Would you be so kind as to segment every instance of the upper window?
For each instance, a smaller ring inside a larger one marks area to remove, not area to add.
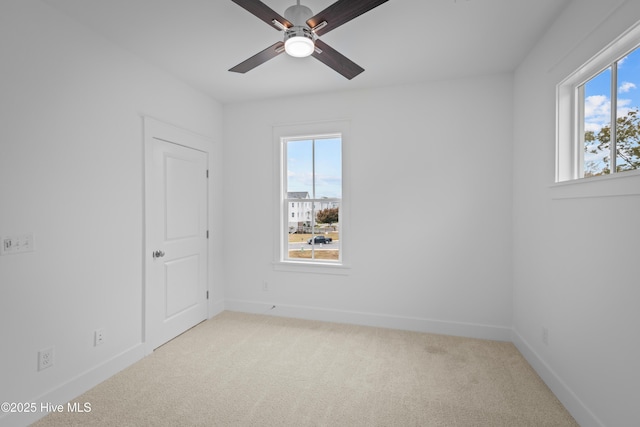
[[[281,238],[281,252],[283,261],[292,261],[310,263],[341,263],[342,227],[342,195],[343,191],[342,168],[342,138],[340,134],[331,134],[300,137],[286,137],[281,139],[282,159],[282,217],[287,218],[287,223],[283,224]]]
[[[583,125],[583,130],[580,134],[583,151],[582,165],[582,176],[587,177],[640,169],[640,119],[639,115],[640,97],[640,49],[636,48],[632,52],[616,61],[578,88],[579,98],[582,105],[580,121]]]
[[[640,26],[636,26],[617,40],[559,85],[558,90],[558,136],[556,181],[561,181],[620,173],[640,169]]]

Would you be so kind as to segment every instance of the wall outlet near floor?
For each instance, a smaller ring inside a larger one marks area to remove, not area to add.
[[[94,346],[98,346],[104,343],[104,330],[102,329],[98,329],[94,331]]]
[[[269,291],[269,283],[267,281],[263,281],[262,290],[265,292]]]
[[[543,327],[542,330],[542,342],[546,345],[548,345],[548,329],[545,327]]]
[[[48,347],[50,348],[43,349],[38,352],[38,371],[41,371],[53,365],[54,359],[54,347]]]

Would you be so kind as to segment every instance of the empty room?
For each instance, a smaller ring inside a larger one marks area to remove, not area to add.
[[[303,426],[537,426],[632,427],[640,424],[640,277],[636,268],[640,257],[640,4],[635,0],[107,0],[1,0],[0,13],[0,426],[136,425]]]

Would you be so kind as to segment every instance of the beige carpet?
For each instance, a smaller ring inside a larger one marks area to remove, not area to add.
[[[572,418],[511,343],[489,341],[385,329],[228,312],[224,312],[194,328],[158,349],[154,353],[97,386],[74,401],[91,403],[91,413],[54,413],[42,419],[34,426],[501,426],[578,426]]]

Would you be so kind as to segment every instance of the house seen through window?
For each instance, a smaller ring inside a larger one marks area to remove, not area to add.
[[[342,242],[341,236],[342,174],[342,140],[340,135],[323,135],[314,137],[294,138],[284,138],[282,142],[283,156],[283,215],[287,220],[282,229],[282,256],[285,261],[328,263],[340,263]]]

